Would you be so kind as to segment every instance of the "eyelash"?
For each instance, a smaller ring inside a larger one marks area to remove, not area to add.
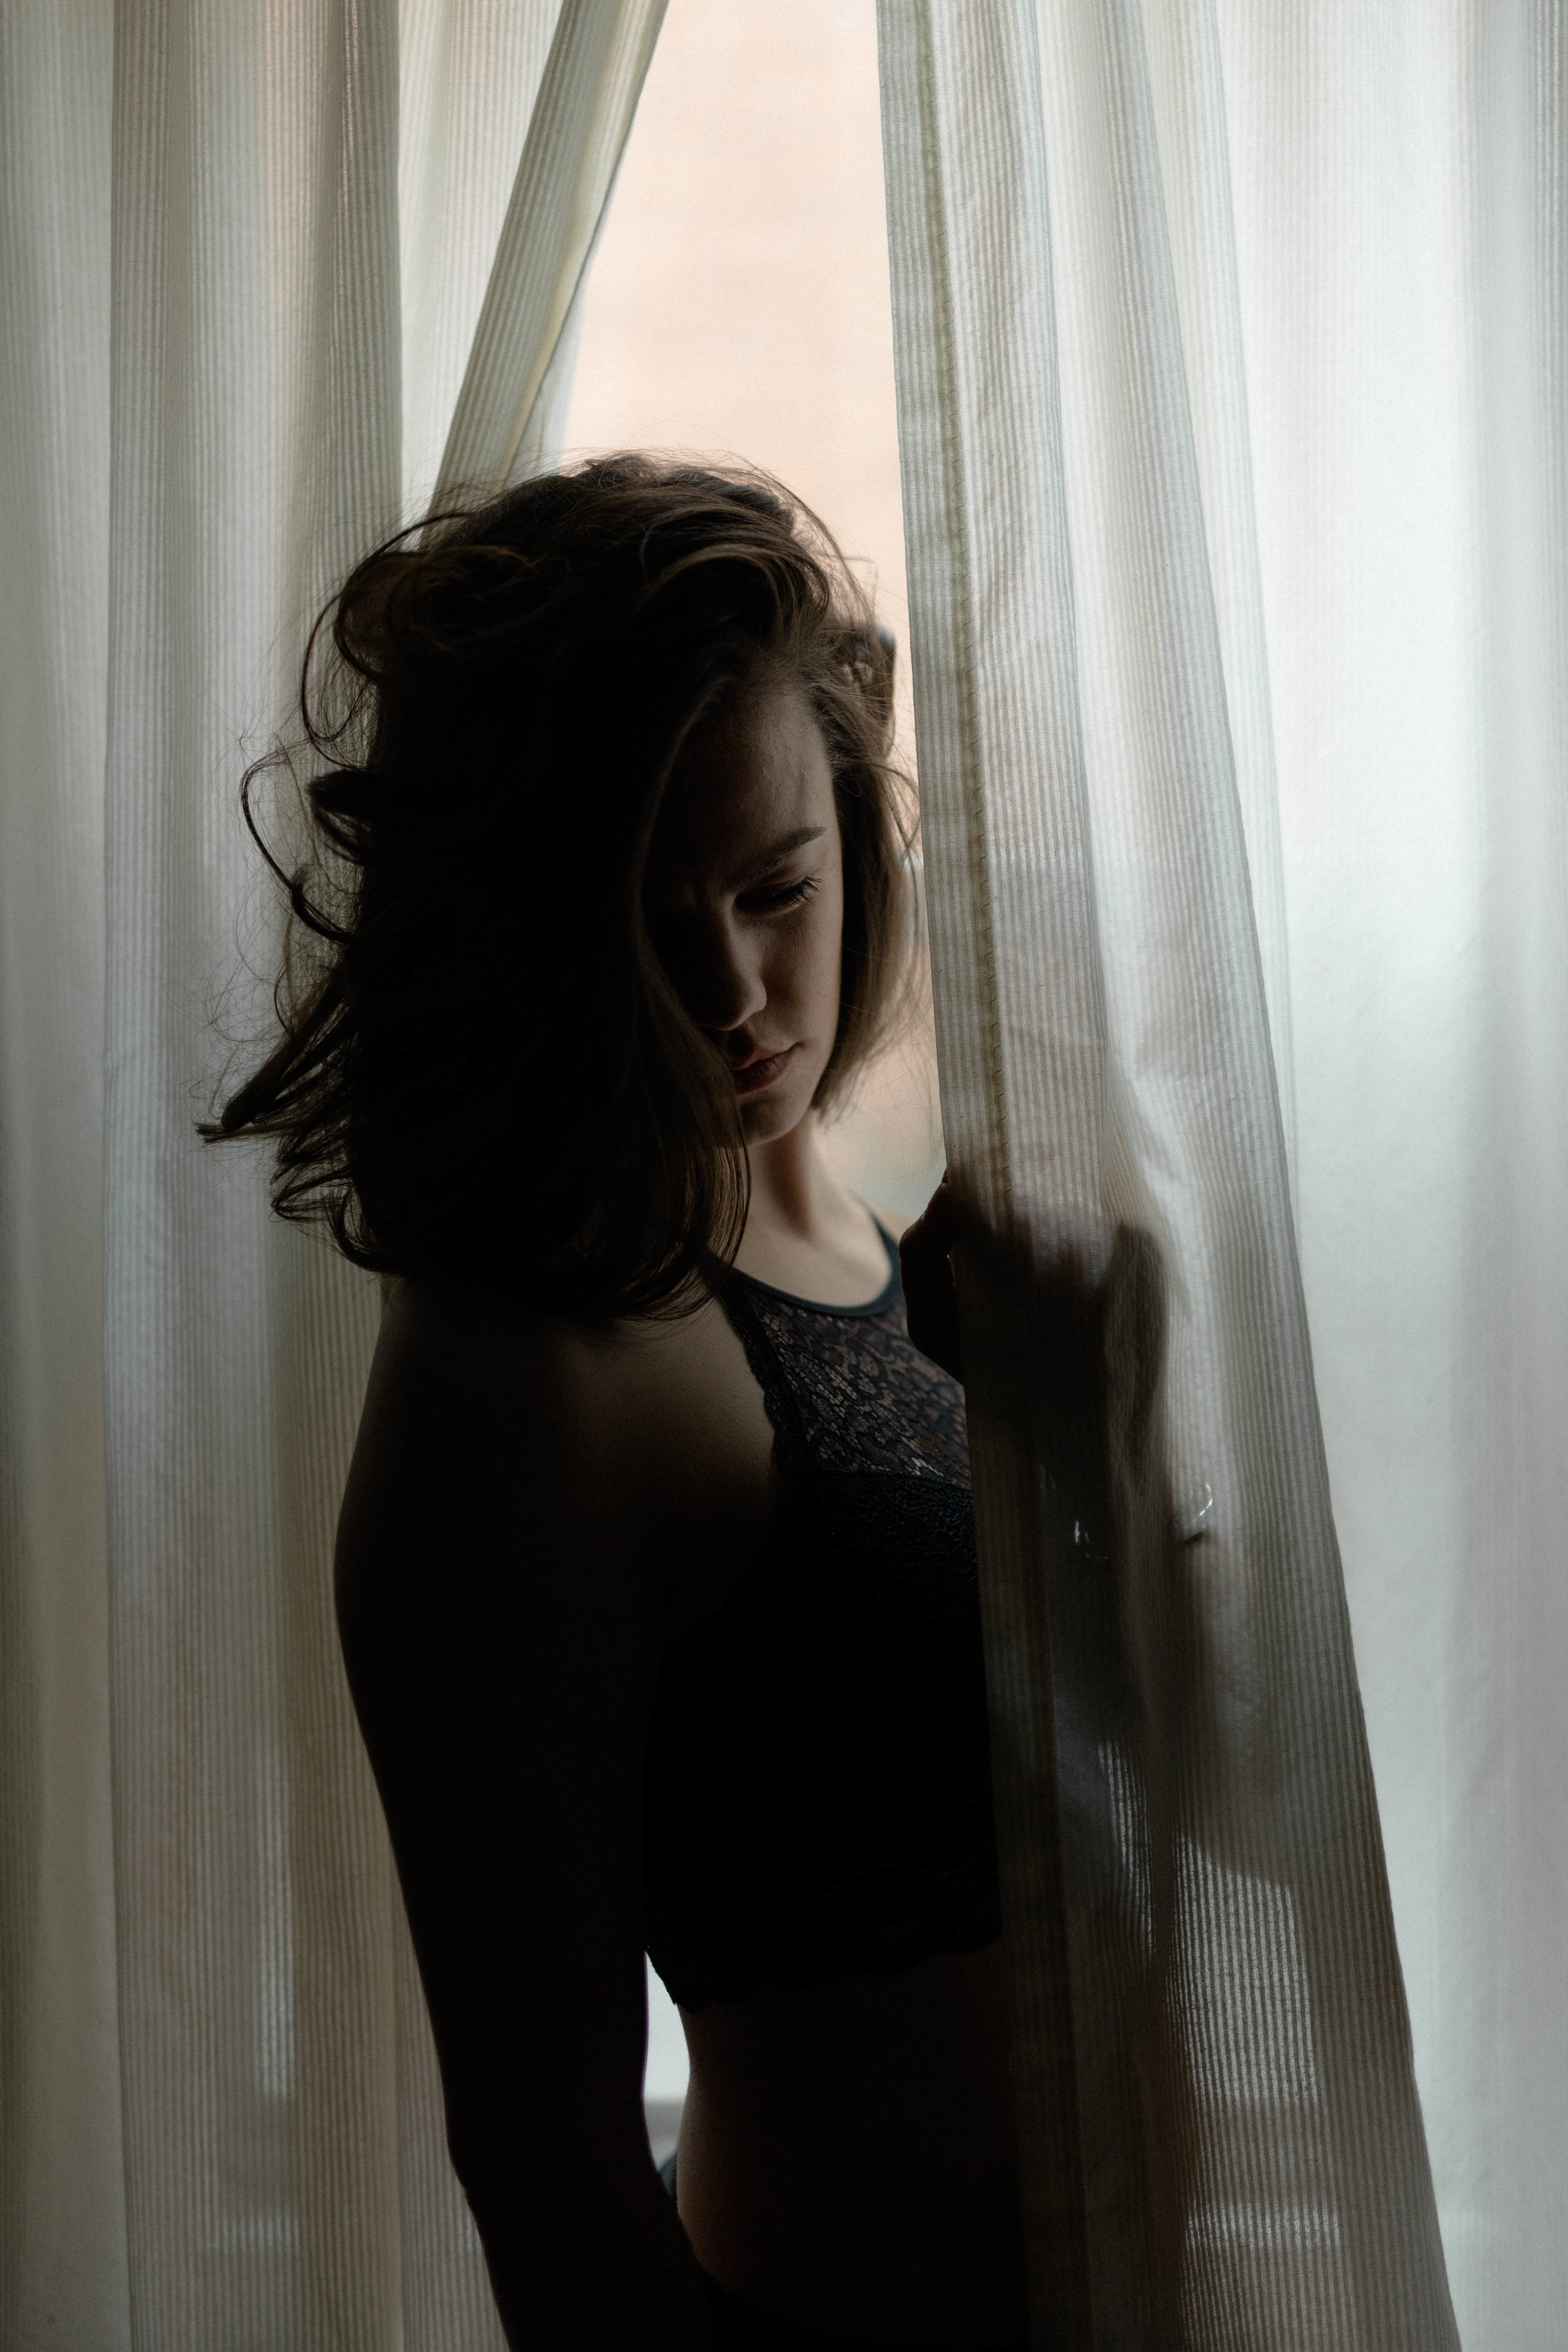
[[[772,911],[785,911],[801,905],[816,892],[818,880],[814,877],[805,877],[796,882],[771,891],[752,895]]]

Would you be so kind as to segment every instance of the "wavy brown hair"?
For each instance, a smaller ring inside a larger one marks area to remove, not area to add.
[[[477,1276],[580,1318],[689,1313],[741,1243],[750,1175],[733,1084],[721,1055],[685,1013],[644,921],[643,872],[665,789],[690,737],[759,680],[792,681],[806,695],[828,748],[843,845],[845,903],[839,1024],[814,1105],[839,1103],[858,1068],[903,1027],[913,1004],[913,792],[892,762],[891,643],[824,526],[770,478],[619,455],[534,478],[480,506],[432,518],[381,545],[354,569],[313,628],[300,681],[303,742],[258,761],[243,780],[245,818],[289,900],[287,948],[273,1000],[282,1034],[202,1136],[267,1139],[276,1147],[271,1202],[287,1219],[323,1223],[353,1264],[384,1274]],[[306,854],[287,865],[266,840],[254,793],[264,776],[300,777],[300,755],[322,765],[302,783]]]

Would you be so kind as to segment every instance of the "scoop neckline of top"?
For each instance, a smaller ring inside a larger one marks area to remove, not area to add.
[[[811,1300],[771,1286],[731,1266],[730,1270],[731,1278],[763,1295],[817,1314],[855,1318],[868,1317],[888,1309],[898,1290],[900,1265],[897,1242],[867,1203],[889,1259],[889,1276],[881,1292],[873,1299],[860,1304],[846,1306]]]

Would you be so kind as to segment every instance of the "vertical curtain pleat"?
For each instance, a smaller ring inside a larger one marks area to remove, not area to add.
[[[402,2321],[397,2130],[388,2020],[396,1893],[333,1648],[331,1530],[377,1319],[375,1286],[268,1218],[258,1160],[224,1165],[192,1132],[221,1069],[203,1026],[216,1013],[242,1054],[258,1025],[254,994],[214,986],[233,966],[237,914],[262,968],[276,948],[233,805],[236,770],[286,715],[306,616],[367,541],[396,524],[401,499],[396,5],[318,3],[244,11],[155,5],[120,11],[116,25],[109,736],[104,808],[108,968],[105,1339],[120,2009],[133,2344],[173,2347],[397,2340]],[[267,793],[261,810],[293,847],[291,812]]]
[[[423,2352],[501,2341],[476,2235],[447,2156],[431,2039],[378,1807],[342,1678],[331,1604],[331,1535],[380,1310],[376,1286],[267,1212],[262,1159],[205,1149],[195,1136],[232,1056],[245,1067],[268,1033],[279,917],[237,810],[240,769],[288,728],[307,623],[352,562],[427,498],[462,386],[471,464],[499,477],[536,445],[569,368],[561,304],[535,299],[527,207],[550,223],[553,277],[581,278],[662,6],[370,0],[270,0],[236,12],[204,0],[99,3],[4,16],[5,509],[0,981],[0,1406],[5,1759],[0,2333],[6,2345],[163,2352],[338,2345]],[[300,845],[299,805],[286,774],[263,785],[258,812],[286,861]]]
[[[402,0],[399,143],[405,488],[412,511],[425,510],[433,500],[447,440],[560,16],[559,5],[471,7],[460,0]]]
[[[1084,1560],[1054,1515],[1047,1444],[1017,1426],[1016,1395],[1044,1388],[1038,1340],[1015,1298],[960,1274],[1038,2342],[1425,2349],[1454,2340],[1315,1399],[1270,1028],[1289,1032],[1279,831],[1268,784],[1267,677],[1245,457],[1226,447],[1245,408],[1229,251],[1194,267],[1195,224],[1219,201],[1224,139],[1205,10],[1161,11],[1156,38],[1136,0],[947,7],[881,0],[884,124],[917,715],[943,1118],[950,1165],[994,1222],[1016,1216],[1042,1246],[1065,1216],[1095,1210],[1153,1236],[1169,1278],[1168,1444],[1177,1503],[1205,1540],[1173,1553],[1154,1526],[1110,1569]]]
[[[493,492],[555,460],[570,383],[582,289],[665,6],[660,0],[564,0],[443,457],[437,500],[467,488]]]
[[[1491,0],[1367,11],[1345,0],[1267,11],[1226,0],[1218,5],[1285,866],[1298,1114],[1298,1223],[1323,1422],[1445,2247],[1466,2352],[1507,2352],[1568,2342],[1568,2026],[1560,1990],[1568,1928],[1568,151],[1563,0]]]
[[[115,2004],[102,1419],[101,1239],[103,962],[102,788],[108,619],[110,17],[94,0],[0,13],[0,2343],[16,2347],[126,2345],[126,2261]]]

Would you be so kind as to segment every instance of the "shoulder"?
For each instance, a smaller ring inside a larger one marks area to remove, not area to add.
[[[384,1308],[377,1360],[404,1375],[493,1381],[497,1376],[558,1392],[565,1381],[568,1394],[584,1384],[604,1396],[614,1387],[634,1387],[648,1377],[648,1366],[661,1362],[681,1335],[705,1325],[718,1310],[714,1299],[683,1318],[586,1320],[551,1311],[521,1296],[480,1281],[397,1278],[384,1284]]]
[[[610,1528],[618,1515],[635,1516],[638,1498],[616,1349],[606,1336],[480,1283],[401,1280],[390,1286],[339,1525],[339,1585],[374,1559],[380,1584],[396,1559],[414,1576],[437,1556],[471,1561],[506,1556],[525,1528],[534,1542],[552,1525]]]
[[[625,1555],[647,1554],[675,1528],[689,1484],[687,1458],[700,1437],[717,1439],[734,1403],[739,1347],[714,1302],[678,1323],[587,1323],[553,1314],[485,1284],[400,1280],[390,1286],[340,1529],[340,1550],[431,1517],[499,1519],[494,1537],[523,1516],[535,1529],[556,1519],[578,1536],[634,1537]]]
[[[460,1394],[500,1390],[510,1397],[536,1391],[542,1400],[567,1405],[608,1352],[603,1336],[592,1327],[542,1309],[520,1297],[480,1281],[398,1279],[386,1286],[384,1311],[373,1373],[373,1388]]]
[[[462,1460],[471,1470],[476,1457],[499,1447],[509,1462],[529,1454],[569,1461],[577,1449],[573,1441],[593,1432],[601,1454],[616,1440],[614,1351],[595,1330],[481,1283],[400,1280],[390,1287],[366,1395],[361,1443],[382,1436],[394,1442],[395,1460]]]
[[[606,1742],[605,1709],[624,1727],[642,1719],[656,1680],[668,1600],[670,1531],[648,1455],[626,1408],[616,1350],[598,1333],[478,1286],[406,1283],[389,1300],[339,1518],[334,1566],[336,1619],[348,1680],[383,1790],[445,1786],[458,1759],[483,1780],[517,1743],[507,1727],[521,1706],[563,1757],[576,1753],[585,1725]]]

